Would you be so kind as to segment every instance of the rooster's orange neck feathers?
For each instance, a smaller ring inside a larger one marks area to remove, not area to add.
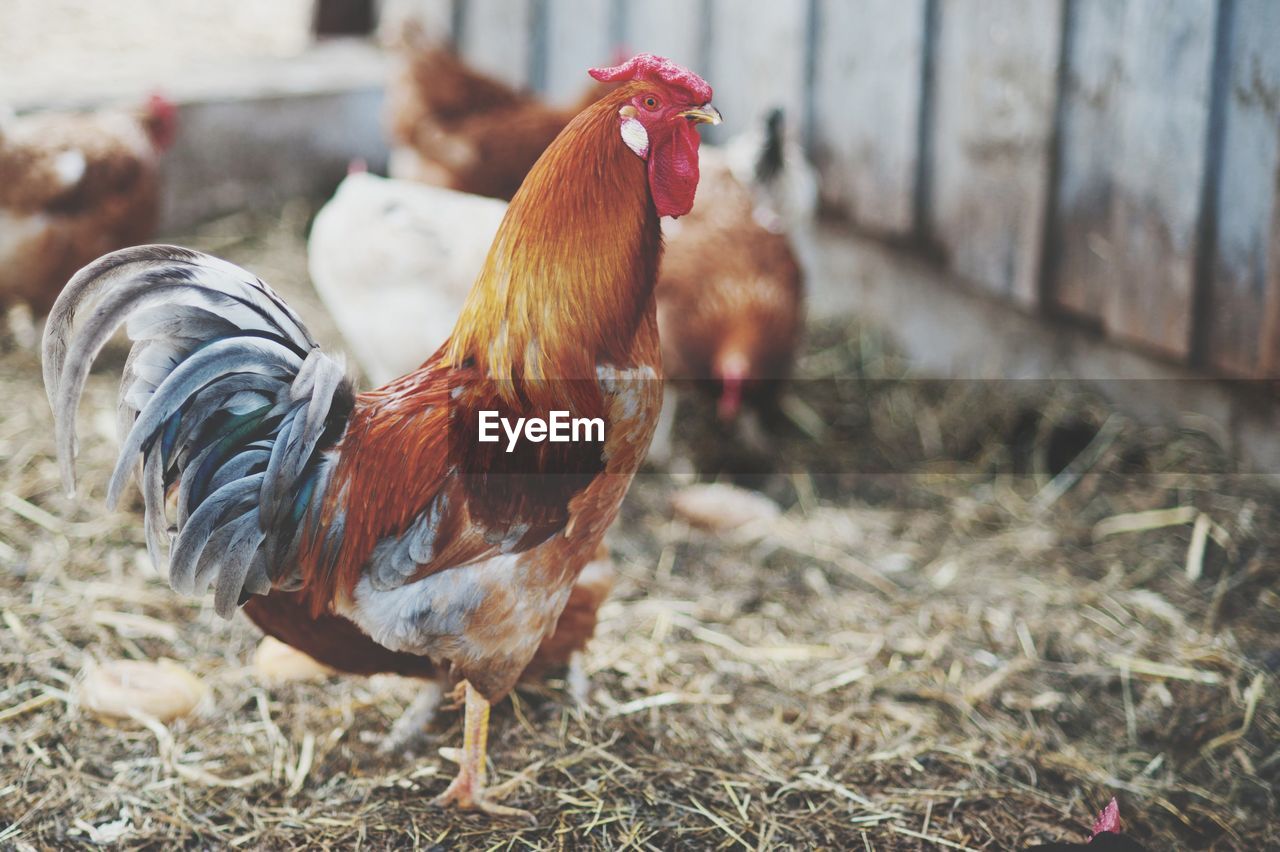
[[[553,379],[594,379],[596,363],[622,360],[647,314],[652,313],[660,237],[658,218],[649,191],[645,162],[629,150],[620,137],[618,111],[632,93],[632,86],[622,86],[580,113],[542,155],[513,199],[444,352],[444,361],[456,367],[474,360],[477,369],[497,380],[505,390]]]

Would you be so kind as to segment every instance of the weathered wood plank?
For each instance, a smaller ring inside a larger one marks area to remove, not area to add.
[[[1104,320],[1110,333],[1178,358],[1190,353],[1198,229],[1200,225],[1211,102],[1217,0],[1129,0],[1120,55],[1120,83],[1123,101],[1115,122],[1121,139],[1114,153],[1111,240],[1112,274],[1108,282]]]
[[[548,0],[545,67],[545,92],[552,101],[563,104],[577,103],[591,82],[585,71],[589,68],[609,64],[614,50],[610,31],[612,10],[615,0]]]
[[[1052,230],[1047,247],[1052,306],[1074,315],[1101,322],[1112,272],[1111,225],[1111,198],[1113,187],[1113,164],[1119,140],[1117,121],[1122,106],[1120,53],[1126,15],[1125,4],[1110,0],[1070,0],[1065,72],[1058,137],[1058,174]]]
[[[649,52],[667,57],[700,73],[706,71],[701,66],[704,58],[701,54],[701,3],[696,0],[625,0],[624,23],[626,47],[630,53]]]
[[[933,148],[928,226],[956,272],[987,290],[1027,307],[1037,299],[1062,20],[1061,0],[948,0],[939,4]]]
[[[1224,112],[1223,158],[1218,195],[1214,204],[1215,237],[1209,301],[1207,352],[1210,365],[1235,375],[1278,375],[1274,354],[1280,346],[1276,336],[1280,317],[1272,317],[1270,328],[1263,317],[1280,308],[1280,270],[1276,270],[1276,258],[1269,256],[1273,223],[1280,223],[1280,197],[1276,194],[1280,175],[1280,4],[1272,0],[1238,0],[1231,25],[1230,41],[1231,71]],[[1264,347],[1270,354],[1263,363]],[[1265,328],[1271,339],[1261,337]]]
[[[1258,373],[1263,376],[1272,377],[1280,375],[1280,168],[1277,168],[1272,185],[1273,198],[1277,199],[1272,212],[1270,246],[1267,254],[1269,266],[1263,325],[1261,331],[1260,359]]]
[[[531,0],[466,0],[462,9],[462,19],[459,48],[461,55],[476,68],[518,87],[525,87],[529,82],[533,44],[533,10]]]
[[[910,232],[914,224],[914,193],[919,154],[919,124],[925,26],[925,0],[820,0],[818,11],[813,125],[815,154],[824,175],[823,195],[829,203],[847,213],[853,222],[871,231],[900,236]]]
[[[720,139],[758,125],[770,110],[783,107],[790,124],[798,129],[804,120],[806,43],[809,0],[713,0],[711,8],[711,36],[707,78],[715,90],[715,102],[724,117],[724,124],[715,136]]]

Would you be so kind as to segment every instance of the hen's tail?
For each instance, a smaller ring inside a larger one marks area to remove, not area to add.
[[[48,319],[43,340],[43,375],[55,420],[55,436],[64,483],[74,490],[75,416],[91,364],[113,333],[124,323],[133,344],[124,368],[117,406],[123,443],[107,492],[108,505],[115,505],[133,470],[138,470],[144,501],[148,549],[158,567],[164,560],[162,543],[169,543],[169,582],[179,593],[196,594],[215,584],[215,609],[228,618],[247,595],[297,586],[296,548],[307,509],[323,495],[329,465],[324,453],[340,438],[354,401],[354,390],[341,365],[321,352],[298,316],[263,282],[234,265],[200,253],[172,246],[144,246],[113,252],[81,270],[61,293]],[[171,526],[165,500],[176,495],[175,517]]]

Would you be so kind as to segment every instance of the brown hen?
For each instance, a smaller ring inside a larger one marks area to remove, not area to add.
[[[159,155],[172,143],[175,126],[175,107],[154,95],[142,109],[76,114],[33,114],[0,124],[0,308],[26,303],[37,316],[47,313],[67,280],[83,265],[106,252],[147,241],[155,230],[159,208]]]
[[[420,46],[411,29],[404,39],[399,65],[387,89],[387,123],[393,146],[391,176],[510,201],[539,157],[572,118],[611,87],[604,85],[590,86],[579,103],[564,108],[549,105],[471,68],[448,48]]]
[[[683,219],[666,226],[667,244],[657,290],[665,367],[669,378],[692,380],[699,388],[716,395],[719,416],[727,421],[736,417],[744,402],[769,412],[776,404],[779,391],[791,371],[803,321],[803,275],[787,236],[764,228],[755,219],[753,193],[732,175],[727,165],[709,152],[702,159],[702,201]]]

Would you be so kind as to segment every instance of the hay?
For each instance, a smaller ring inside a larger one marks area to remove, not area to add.
[[[114,449],[113,398],[120,351],[90,379],[84,411],[80,499],[60,494],[36,358],[4,341],[0,371],[0,845],[24,849],[110,843],[124,847],[367,848],[725,847],[1006,849],[1046,839],[1079,839],[1113,793],[1128,831],[1156,848],[1260,849],[1280,845],[1275,792],[1280,766],[1280,597],[1275,593],[1280,526],[1272,494],[1257,479],[1233,474],[1208,438],[1141,428],[1067,386],[1046,386],[1022,400],[988,386],[910,381],[877,337],[854,328],[814,329],[801,374],[876,378],[851,390],[801,381],[796,398],[827,427],[823,446],[798,436],[776,446],[777,474],[748,460],[715,458],[724,445],[695,401],[683,412],[695,451],[736,480],[762,489],[787,509],[763,536],[717,538],[671,518],[669,477],[641,474],[610,540],[621,576],[588,659],[593,695],[588,712],[574,711],[557,681],[526,687],[495,711],[491,752],[499,780],[522,779],[510,802],[538,814],[535,830],[432,809],[428,800],[444,788],[453,767],[432,753],[414,760],[378,755],[375,744],[415,694],[403,681],[346,679],[263,688],[251,671],[257,633],[242,619],[220,622],[208,602],[178,599],[147,564],[136,504],[114,515],[100,508]],[[172,724],[102,722],[75,705],[75,680],[93,660],[178,659],[212,689],[212,710]],[[281,288],[325,340],[337,339],[306,291],[300,239],[308,209],[300,205],[271,220],[235,217],[183,238],[242,261]],[[439,744],[460,740],[458,714],[443,715]]]

